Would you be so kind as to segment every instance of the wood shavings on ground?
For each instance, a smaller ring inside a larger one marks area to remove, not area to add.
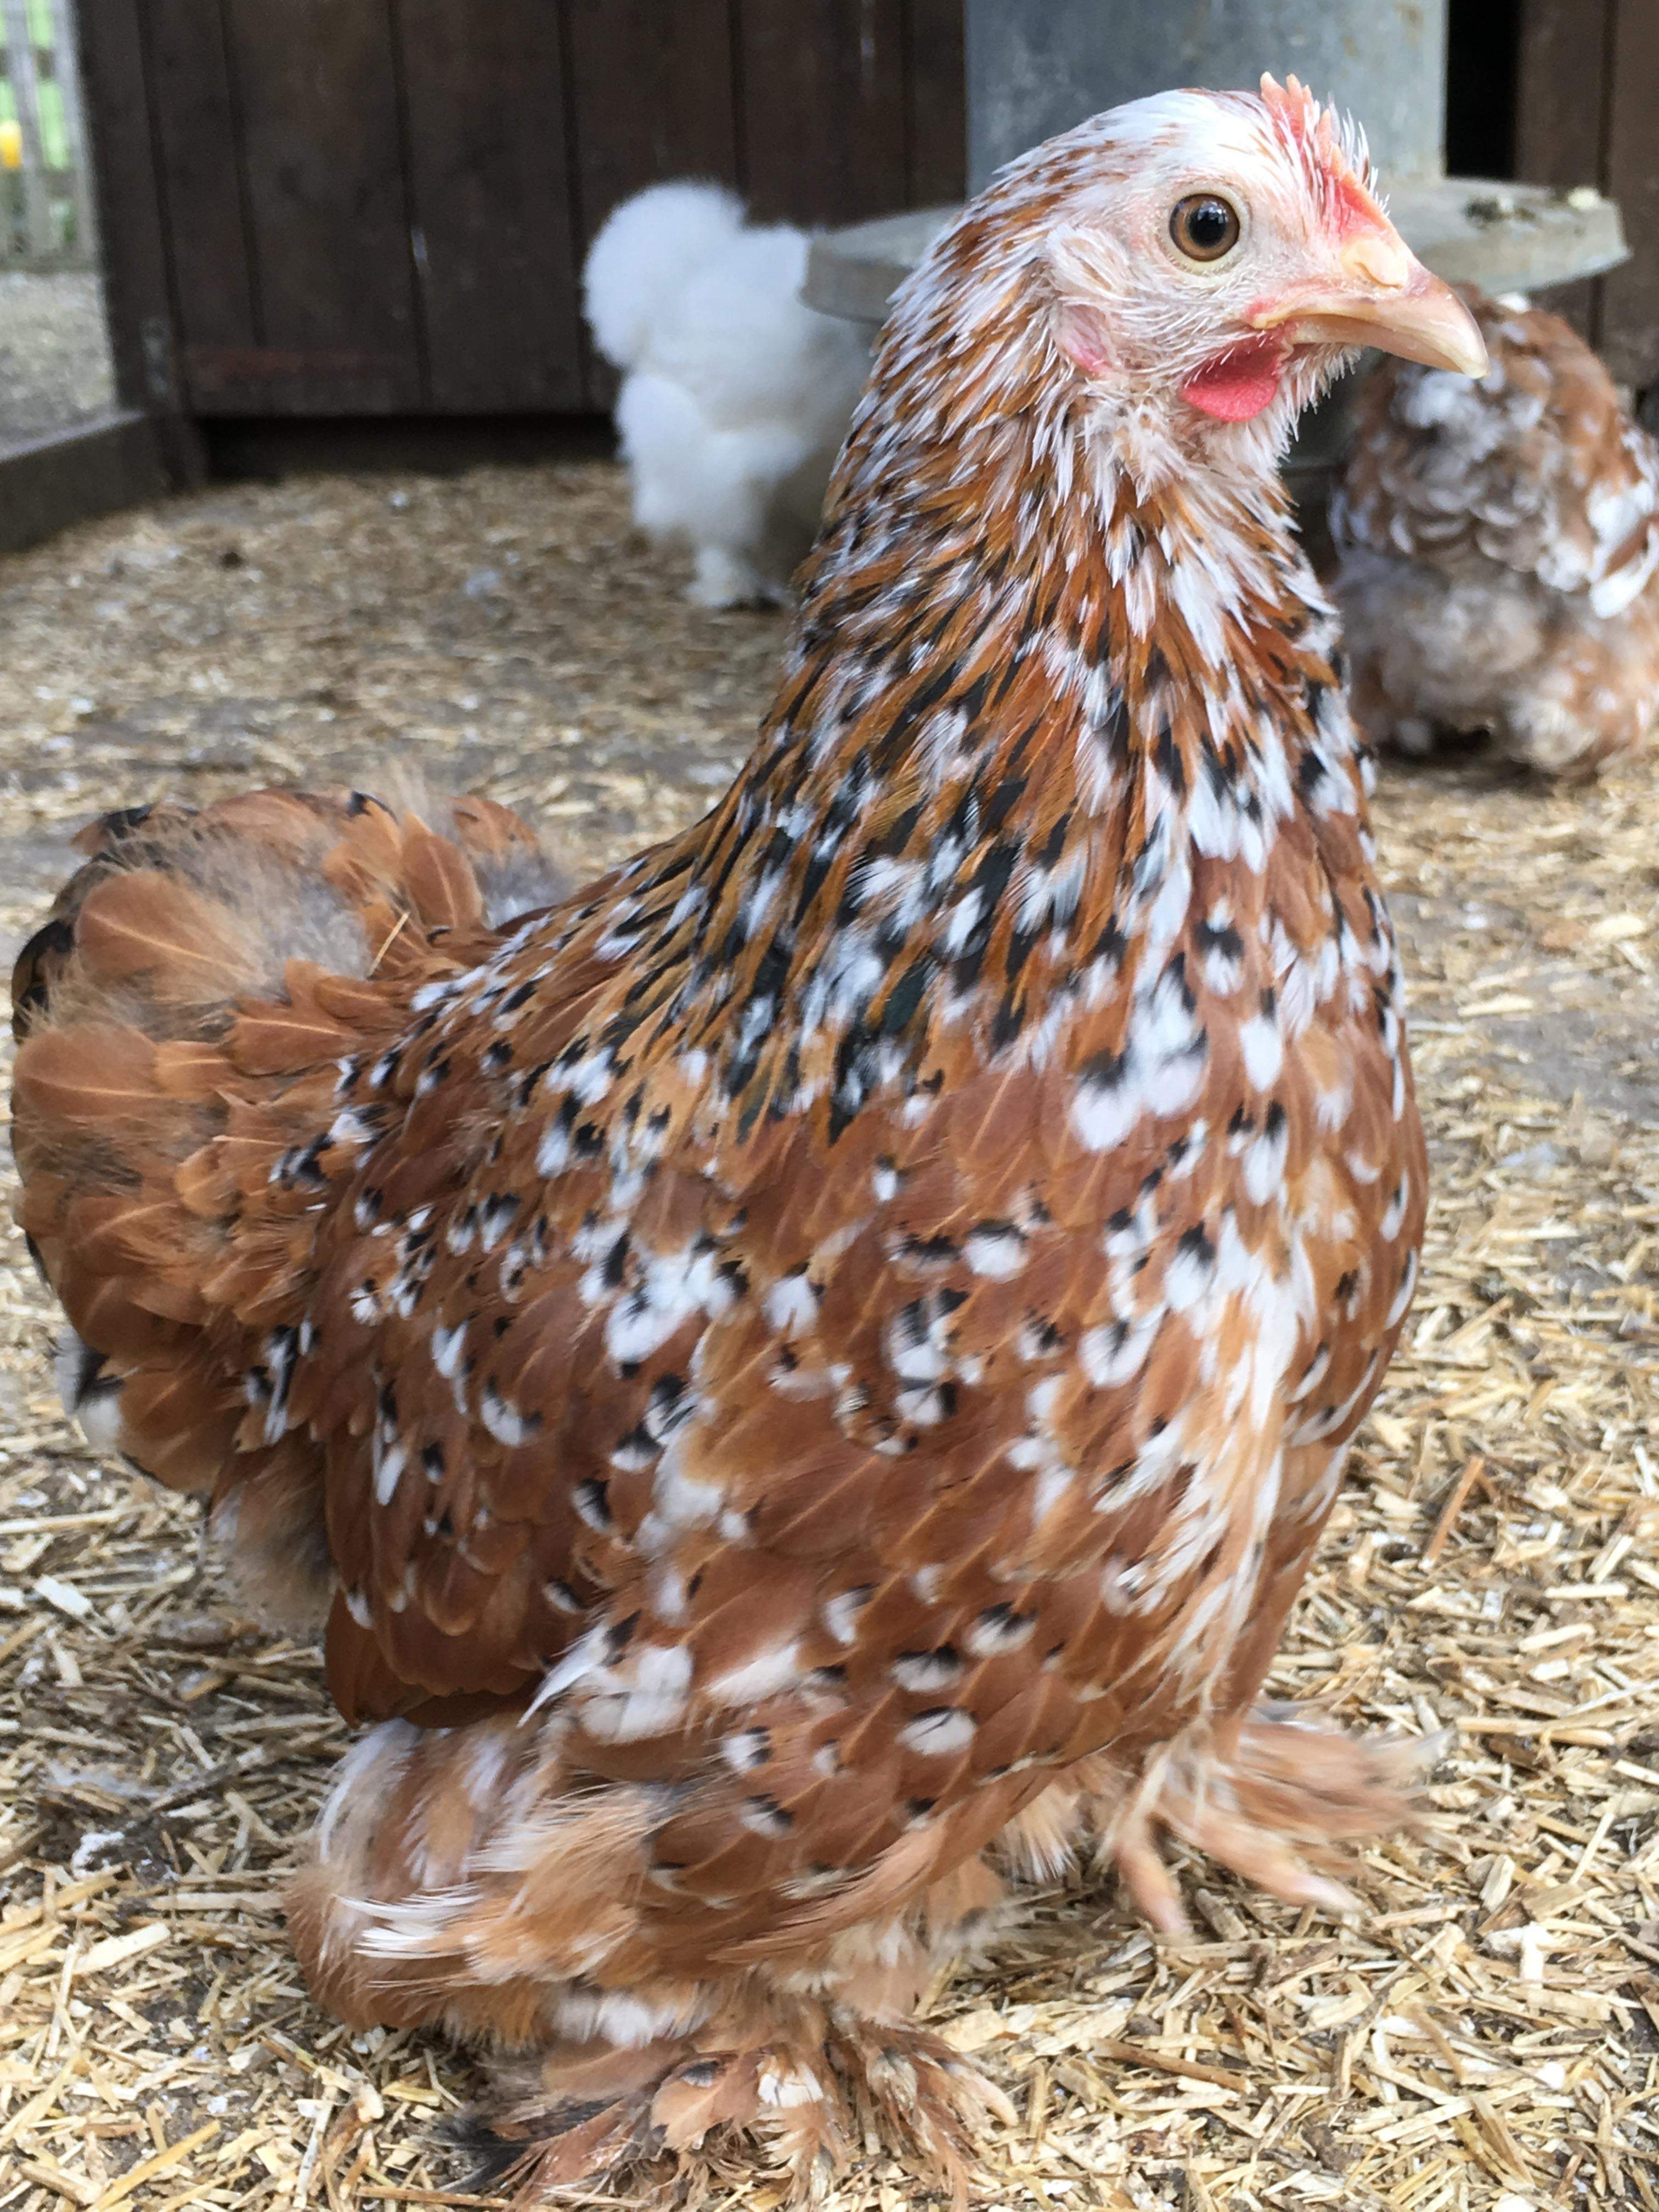
[[[1413,975],[1416,1058],[1436,1170],[1427,1265],[1415,1312],[1273,1677],[1276,1693],[1324,1702],[1348,1723],[1447,1736],[1425,1830],[1369,1850],[1357,1875],[1366,1917],[1346,1928],[1265,1901],[1200,1862],[1184,1869],[1200,1936],[1156,1943],[1092,1876],[1041,1898],[1023,1935],[936,1994],[933,2018],[1012,2098],[1019,2120],[984,2142],[985,2203],[1006,2207],[1474,2212],[1659,2204],[1659,781],[1641,764],[1589,791],[1542,792],[1469,757],[1383,775],[1377,833]],[[325,1704],[317,1654],[254,1629],[199,1561],[196,1512],[100,1462],[61,1419],[45,1358],[52,1321],[15,1234],[0,1255],[0,2210],[483,2204],[445,2125],[469,2094],[468,2063],[431,2038],[348,2033],[311,2007],[286,1948],[276,1893],[346,1734]],[[195,800],[258,780],[371,778],[389,756],[552,817],[590,870],[701,812],[746,750],[783,635],[775,617],[698,613],[627,528],[624,486],[610,465],[586,464],[434,480],[326,477],[230,488],[84,528],[0,567],[0,922],[14,945],[64,870],[66,838],[92,811],[168,793]],[[831,2192],[833,2212],[899,2212],[921,2197],[898,2170],[872,2162]],[[778,2179],[743,2162],[702,2177],[708,2202],[771,2212]]]

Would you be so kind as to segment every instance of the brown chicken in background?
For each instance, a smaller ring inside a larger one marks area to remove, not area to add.
[[[1341,559],[1336,586],[1352,659],[1354,710],[1370,738],[1414,754],[1431,750],[1437,732],[1488,732],[1517,763],[1555,776],[1582,777],[1644,744],[1659,713],[1659,446],[1630,416],[1597,357],[1558,315],[1469,292],[1466,295],[1486,342],[1492,368],[1482,383],[1411,362],[1385,362],[1366,383],[1358,401],[1355,442],[1330,507],[1330,529]]]
[[[201,1492],[247,1596],[286,1617],[325,1613],[330,1682],[343,1713],[372,1724],[343,1764],[291,1908],[295,1941],[318,1996],[354,2022],[439,2022],[501,2055],[494,2125],[536,2187],[729,2125],[758,2128],[805,2184],[874,2123],[924,2163],[957,2172],[993,2092],[910,2015],[945,1959],[992,1923],[1010,1883],[1099,1843],[1159,1926],[1182,1924],[1159,1832],[1182,1836],[1289,1899],[1340,1905],[1346,1894],[1301,1854],[1400,1817],[1415,1752],[1352,1741],[1258,1701],[1266,1671],[1413,1291],[1425,1188],[1394,942],[1373,870],[1364,778],[1326,605],[1293,540],[1275,467],[1293,418],[1362,338],[1478,374],[1479,337],[1378,211],[1360,148],[1292,83],[1254,95],[1167,94],[1104,116],[1013,164],[943,234],[900,298],[836,477],[776,699],[750,763],[706,820],[561,902],[528,832],[499,809],[283,793],[112,817],[19,966],[15,1131],[27,1229],[70,1317],[62,1377],[98,1437],[173,1486]]]

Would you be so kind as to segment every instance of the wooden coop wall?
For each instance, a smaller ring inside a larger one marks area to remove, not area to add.
[[[204,416],[499,416],[604,408],[612,383],[586,348],[578,300],[581,255],[611,206],[653,178],[702,173],[734,183],[765,216],[830,224],[952,198],[963,186],[962,0],[78,0],[120,388],[127,404]],[[1609,277],[1553,295],[1632,385],[1659,381],[1659,0],[1452,0],[1452,143],[1476,120],[1475,167],[1564,185],[1595,182],[1621,202],[1633,259]]]
[[[1519,0],[1519,47],[1516,104],[1516,173],[1523,180],[1570,186],[1594,183],[1620,204],[1632,258],[1608,276],[1551,294],[1547,304],[1566,314],[1602,355],[1613,375],[1641,391],[1659,384],[1659,0]]]
[[[595,409],[609,403],[611,380],[586,347],[578,283],[585,247],[613,204],[648,181],[691,173],[734,183],[763,216],[828,225],[951,198],[963,189],[961,0],[80,0],[83,58],[105,220],[106,274],[124,398],[200,416],[495,415]]]

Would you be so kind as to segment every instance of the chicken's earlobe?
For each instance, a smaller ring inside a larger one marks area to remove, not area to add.
[[[1054,309],[1052,326],[1054,341],[1060,352],[1089,379],[1098,380],[1109,375],[1117,365],[1108,335],[1097,314],[1079,302],[1061,301]]]

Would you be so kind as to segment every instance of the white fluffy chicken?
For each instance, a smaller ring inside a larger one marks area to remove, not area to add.
[[[652,186],[617,208],[594,239],[584,270],[584,309],[597,349],[623,374],[615,418],[632,482],[635,523],[659,543],[690,544],[696,561],[689,597],[710,608],[789,599],[789,579],[816,534],[827,482],[870,365],[866,343],[859,325],[817,313],[799,300],[810,239],[793,226],[750,227],[739,198],[713,183],[680,182]]]
[[[1516,299],[1465,294],[1487,346],[1492,370],[1483,382],[1392,359],[1381,366],[1363,392],[1356,441],[1331,507],[1331,532],[1342,561],[1337,585],[1353,660],[1353,707],[1373,739],[1414,754],[1431,751],[1437,732],[1487,732],[1516,762],[1551,776],[1583,777],[1644,743],[1659,713],[1659,450],[1625,408],[1604,367],[1563,319]]]

